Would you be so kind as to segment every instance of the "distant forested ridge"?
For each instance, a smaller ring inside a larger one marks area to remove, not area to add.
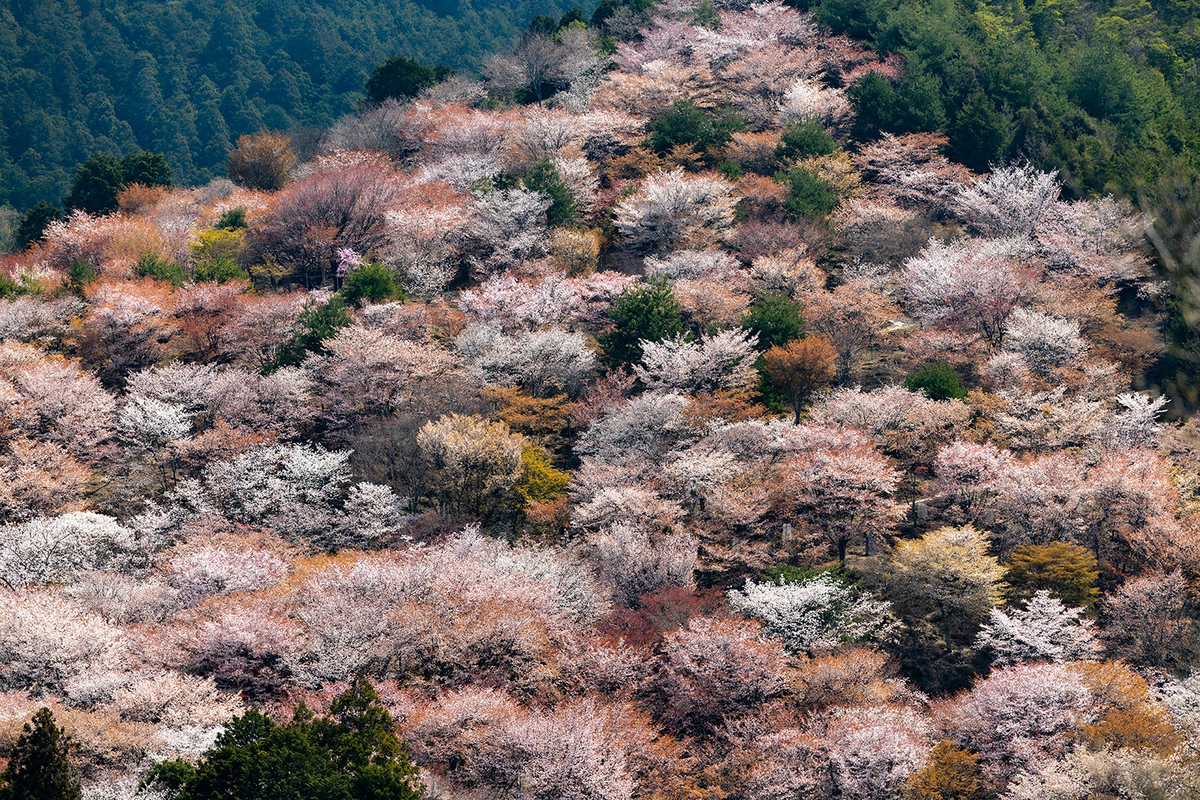
[[[98,150],[120,155],[141,149],[165,153],[178,183],[196,183],[224,173],[227,153],[238,136],[260,130],[326,125],[353,108],[374,65],[401,52],[427,63],[465,69],[477,65],[487,53],[506,47],[536,14],[561,12],[572,4],[563,0],[422,0],[321,0],[244,0],[240,2],[115,0],[4,0],[0,5],[0,200],[21,209],[43,199],[57,203],[68,188],[76,167]]]

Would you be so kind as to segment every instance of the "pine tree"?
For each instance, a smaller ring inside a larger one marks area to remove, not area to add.
[[[44,707],[34,714],[32,723],[26,723],[14,749],[10,762],[0,777],[3,781],[0,791],[0,800],[78,800],[81,796],[81,787],[67,758],[72,740],[54,724],[52,712]]]

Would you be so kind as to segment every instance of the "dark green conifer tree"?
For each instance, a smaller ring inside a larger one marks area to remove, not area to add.
[[[71,744],[70,738],[54,723],[52,711],[44,707],[34,714],[31,723],[26,723],[13,751],[9,764],[0,776],[0,800],[79,800],[81,793],[79,781],[68,759],[68,754]]]

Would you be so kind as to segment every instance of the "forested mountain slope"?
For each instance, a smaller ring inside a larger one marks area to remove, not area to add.
[[[0,800],[343,800],[348,797],[443,800],[1068,800],[1200,797],[1200,415],[1182,420],[1197,398],[1196,172],[1188,139],[1168,135],[1188,93],[1117,37],[1129,79],[1165,87],[1159,103],[1138,92],[1088,112],[1082,87],[1044,76],[1094,47],[1099,16],[1051,48],[995,9],[888,7],[860,24],[771,2],[667,0],[640,10],[606,3],[592,19],[538,19],[509,51],[485,58],[482,75],[427,76],[340,119],[312,143],[269,130],[238,141],[224,176],[198,186],[166,185],[161,156],[91,157],[77,174],[64,217],[27,215],[30,246],[0,258],[0,760]],[[1126,185],[1147,185],[1143,208],[1097,187]],[[1068,118],[1104,147],[1049,134]],[[28,790],[50,773],[58,793]]]
[[[566,10],[565,0],[516,0],[512,2],[437,0],[332,0],[315,3],[281,0],[154,2],[146,0],[6,0],[0,7],[0,201],[23,209],[42,199],[59,203],[78,164],[100,150],[120,155],[140,149],[165,153],[178,183],[199,183],[224,172],[226,155],[236,137],[265,127],[324,126],[352,109],[373,66],[393,54],[405,53],[429,63],[458,68],[476,67],[485,54],[506,46],[534,15]]]

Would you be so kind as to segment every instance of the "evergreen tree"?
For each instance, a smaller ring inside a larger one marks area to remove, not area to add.
[[[961,399],[966,397],[968,393],[957,371],[946,360],[939,360],[925,365],[907,375],[905,381],[905,387],[911,391],[923,391],[931,399],[936,400]]]
[[[424,791],[403,742],[397,737],[395,723],[369,682],[360,676],[347,692],[335,699],[328,717],[318,719],[302,704],[289,724],[279,725],[254,709],[231,721],[196,767],[181,761],[159,763],[146,782],[177,800],[216,800],[220,798],[250,800],[420,800]]]
[[[598,340],[611,366],[619,366],[639,362],[642,357],[641,340],[658,341],[674,336],[682,330],[684,325],[680,307],[666,278],[657,275],[648,279],[645,285],[627,291],[620,296],[608,313],[615,324],[613,329],[601,333]]]
[[[371,262],[362,265],[348,274],[345,279],[341,291],[342,296],[352,305],[359,307],[364,301],[379,302],[401,298],[403,293],[391,271],[382,264]]]
[[[106,214],[118,209],[118,196],[124,184],[120,163],[109,153],[96,153],[77,169],[71,191],[65,200],[65,205],[70,209],[78,209],[93,214]]]
[[[561,227],[573,224],[577,218],[577,204],[573,194],[561,175],[549,159],[543,159],[536,163],[524,180],[527,189],[543,193],[550,198],[551,204],[546,213],[548,227]]]
[[[706,112],[687,97],[676,102],[655,121],[650,138],[651,145],[659,153],[667,153],[674,147],[690,144],[698,154],[704,155],[724,146],[730,139],[733,133],[743,129],[746,123],[729,109],[719,109],[713,112]]]
[[[54,724],[52,711],[44,707],[33,715],[32,724],[26,723],[13,751],[8,765],[0,776],[3,782],[0,788],[0,800],[79,800],[81,793],[80,784],[67,758],[72,740]]]
[[[1005,149],[1007,136],[1007,118],[993,107],[992,103],[981,90],[976,90],[968,99],[960,111],[952,133],[952,156],[966,166],[979,172],[986,172],[992,164],[1000,160]]]
[[[817,220],[832,212],[840,202],[837,193],[832,189],[809,167],[796,167],[784,175],[790,189],[785,204],[789,217],[795,220]]]
[[[124,185],[137,183],[147,186],[160,186],[169,187],[171,183],[172,171],[164,155],[160,153],[146,152],[141,152],[128,155],[119,162]]]
[[[781,346],[804,335],[804,323],[799,305],[793,302],[786,293],[781,291],[763,293],[744,315],[741,321],[741,327],[758,334],[758,349],[764,351],[777,346]]]
[[[387,99],[405,99],[417,96],[422,89],[434,85],[437,79],[435,70],[403,55],[396,55],[376,67],[364,86],[369,102],[380,103]]]
[[[811,156],[820,156],[834,153],[838,148],[837,143],[824,127],[818,119],[805,119],[789,123],[782,132],[780,144],[776,148],[775,154],[778,159],[786,161]]]
[[[41,240],[47,227],[53,222],[62,217],[61,210],[46,201],[42,200],[26,211],[17,229],[15,242],[18,248],[25,248]]]

